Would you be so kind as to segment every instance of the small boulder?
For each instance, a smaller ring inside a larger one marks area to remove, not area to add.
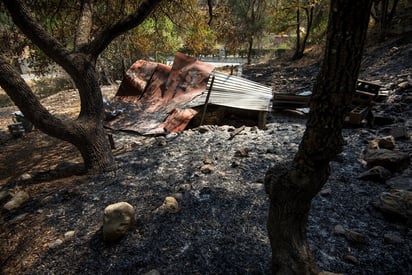
[[[379,200],[372,203],[373,206],[379,210],[385,213],[393,216],[396,218],[403,218],[409,221],[412,221],[412,192],[404,190],[393,189],[389,192],[385,192],[381,193]]]
[[[371,168],[375,166],[382,166],[391,171],[392,172],[398,172],[408,168],[410,161],[409,154],[402,152],[393,151],[386,149],[376,149],[372,150],[368,150],[366,153],[364,158],[367,163],[368,167]]]
[[[410,174],[406,174],[395,177],[394,177],[386,181],[386,185],[387,185],[392,189],[400,189],[412,192],[412,175]]]
[[[28,193],[24,191],[20,191],[13,196],[11,200],[6,203],[3,207],[5,209],[9,211],[18,208],[25,202],[29,199],[29,195]]]
[[[129,203],[125,202],[120,202],[118,203],[112,204],[106,207],[104,211],[103,228],[103,237],[104,241],[109,241],[107,242],[115,241],[123,237],[131,227],[135,220],[135,211],[133,207]]]
[[[384,167],[380,166],[376,166],[362,173],[358,176],[359,179],[368,180],[379,182],[383,182],[391,177],[392,174],[391,171],[390,171]]]
[[[162,205],[155,210],[154,213],[160,213],[158,214],[169,213],[177,213],[179,210],[179,205],[175,197],[169,196],[167,196],[164,201]]]
[[[384,149],[393,150],[396,146],[395,139],[393,136],[389,135],[390,136],[382,137],[384,138],[375,139],[370,142],[368,146],[368,149]]]
[[[404,241],[400,235],[396,233],[388,233],[384,234],[384,240],[386,243],[393,244],[400,244],[404,242]]]
[[[365,235],[355,231],[351,230],[345,230],[344,234],[346,239],[349,241],[356,243],[363,244],[367,244],[369,241],[368,237]]]

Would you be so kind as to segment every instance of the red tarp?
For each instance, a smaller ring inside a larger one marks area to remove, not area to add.
[[[122,113],[106,123],[106,127],[116,130],[125,130],[134,131],[144,135],[157,134],[165,134],[169,132],[179,132],[185,129],[188,123],[197,112],[190,108],[186,107],[191,100],[205,92],[209,77],[214,68],[211,64],[205,63],[181,53],[177,53],[172,67],[162,64],[148,61],[140,60],[134,63],[129,69],[121,84],[113,102],[113,106],[117,109],[123,109]]]

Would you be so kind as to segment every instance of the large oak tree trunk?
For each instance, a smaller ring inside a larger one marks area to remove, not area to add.
[[[317,274],[316,267],[307,243],[306,232],[308,217],[312,199],[318,193],[329,177],[329,163],[336,155],[342,151],[343,139],[341,134],[345,115],[354,91],[361,61],[371,5],[372,0],[332,0],[331,3],[326,50],[323,63],[315,85],[310,104],[310,112],[307,123],[307,127],[298,151],[291,163],[276,166],[268,170],[265,180],[265,186],[270,198],[270,207],[268,221],[268,228],[272,251],[272,270],[274,274]]]
[[[0,84],[15,104],[22,112],[26,118],[32,122],[40,130],[49,135],[66,141],[73,144],[80,152],[84,160],[85,168],[88,172],[97,172],[110,170],[114,168],[114,162],[109,141],[103,127],[102,99],[100,89],[92,73],[81,74],[85,77],[81,80],[77,79],[76,84],[84,91],[80,93],[83,96],[92,96],[91,98],[82,101],[82,111],[77,120],[62,120],[49,113],[47,109],[43,107],[35,96],[31,89],[20,75],[7,60],[7,59],[0,55]]]
[[[111,151],[111,147],[103,126],[103,101],[96,71],[96,61],[98,56],[109,44],[116,37],[142,23],[162,0],[142,0],[135,11],[102,29],[92,37],[91,33],[93,25],[93,0],[82,0],[79,22],[74,41],[74,50],[69,50],[39,24],[34,18],[24,0],[3,0],[4,5],[12,17],[13,21],[25,35],[47,55],[64,69],[72,78],[79,92],[81,104],[81,110],[77,119],[73,121],[69,120],[64,121],[52,115],[40,103],[32,91],[19,74],[0,53],[0,84],[13,101],[19,108],[27,119],[31,121],[37,128],[49,135],[69,142],[78,148],[83,158],[86,170],[90,172],[108,171],[115,167],[114,158]]]

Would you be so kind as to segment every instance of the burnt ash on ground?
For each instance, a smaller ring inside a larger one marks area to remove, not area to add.
[[[163,137],[144,137],[122,132],[114,133],[116,145],[126,149],[115,156],[119,167],[116,172],[95,177],[72,177],[70,182],[45,192],[39,192],[21,208],[11,213],[2,212],[2,245],[8,244],[14,248],[1,248],[9,254],[1,257],[4,274],[16,271],[21,274],[143,274],[155,270],[162,274],[269,274],[271,251],[266,229],[266,221],[269,203],[263,184],[265,173],[272,164],[290,161],[296,152],[305,128],[305,117],[293,117],[273,112],[269,117],[266,131],[249,126],[232,138],[235,126],[203,126]],[[361,78],[371,81],[379,81],[391,94],[387,102],[377,103],[375,107],[394,117],[393,123],[385,126],[350,128],[343,131],[346,144],[344,151],[331,164],[331,175],[326,185],[313,201],[308,227],[308,240],[320,270],[348,274],[412,274],[412,231],[403,220],[389,219],[371,205],[387,187],[383,184],[358,179],[359,174],[366,170],[362,155],[369,141],[377,137],[386,136],[389,127],[400,126],[412,131],[412,106],[403,102],[407,95],[412,95],[412,88],[400,89],[397,85],[404,80],[412,84],[411,40],[401,43],[375,49],[367,55]],[[243,70],[246,76],[259,82],[272,85],[282,92],[311,89],[319,67],[319,62],[308,66],[283,68],[259,65]],[[107,244],[103,242],[101,229],[103,210],[106,205],[125,200],[136,208],[137,223],[128,235],[117,243]],[[178,199],[180,210],[176,213],[155,213],[167,195],[173,195]],[[41,185],[46,183],[29,181],[10,181],[6,187],[23,189],[29,185]],[[363,241],[351,241],[338,232],[339,227],[358,233]],[[411,140],[398,140],[397,145],[399,150],[412,154]],[[75,237],[64,239],[64,233],[75,230]],[[28,244],[39,241],[39,249]],[[18,240],[12,238],[20,234],[22,238]]]

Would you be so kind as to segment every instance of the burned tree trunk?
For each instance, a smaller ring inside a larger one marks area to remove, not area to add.
[[[98,12],[97,7],[94,11],[91,0],[82,0],[80,16],[74,41],[74,50],[69,49],[43,28],[40,23],[36,21],[26,2],[22,0],[5,1],[2,2],[10,14],[13,21],[19,28],[23,34],[42,50],[45,54],[58,64],[71,76],[79,92],[81,103],[81,110],[77,119],[64,121],[52,115],[40,103],[32,91],[19,74],[8,62],[4,57],[0,56],[0,84],[13,101],[20,109],[26,118],[42,131],[51,136],[70,142],[78,148],[83,158],[86,170],[93,173],[112,170],[115,166],[115,162],[111,149],[110,143],[103,127],[103,101],[96,71],[96,61],[98,57],[111,42],[115,38],[142,23],[162,0],[150,0],[139,1],[139,5],[134,12],[125,17],[119,19],[103,28],[93,36],[91,35],[94,12]]]
[[[322,67],[317,79],[310,104],[310,112],[305,133],[297,153],[291,163],[271,168],[266,174],[265,185],[270,198],[270,207],[268,221],[268,228],[272,251],[272,270],[274,274],[316,274],[316,267],[307,243],[306,234],[306,229],[311,202],[314,197],[326,182],[329,176],[329,163],[342,149],[343,144],[342,131],[346,108],[349,104],[354,91],[363,51],[363,47],[368,25],[371,4],[371,0],[356,1],[332,0],[331,3],[326,50]]]

